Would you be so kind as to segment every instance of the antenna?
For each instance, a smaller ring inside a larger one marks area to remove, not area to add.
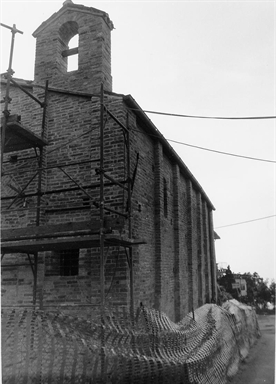
[[[15,24],[11,27],[2,23],[0,23],[1,26],[11,30],[12,35],[9,62],[9,66],[6,74],[7,82],[6,88],[6,92],[3,102],[1,99],[1,103],[4,102],[5,104],[3,114],[3,121],[1,135],[2,144],[1,147],[1,167],[2,169],[5,140],[5,135],[7,123],[8,118],[10,113],[9,114],[8,106],[11,100],[9,96],[10,83],[12,76],[14,72],[12,69],[12,63],[14,46],[14,42],[16,33],[24,34],[23,33],[23,32],[17,29]]]

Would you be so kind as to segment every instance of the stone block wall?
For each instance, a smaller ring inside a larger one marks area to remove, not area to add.
[[[74,90],[99,93],[102,82],[106,90],[112,91],[111,62],[111,42],[110,33],[114,26],[106,13],[95,9],[74,4],[67,4],[62,7],[58,14],[51,17],[36,30],[33,35],[37,39],[36,48],[35,82],[39,84],[49,80],[51,86],[57,87],[69,90]],[[78,35],[78,69],[71,72],[67,71],[68,56],[64,53],[68,48],[68,43],[74,35]]]

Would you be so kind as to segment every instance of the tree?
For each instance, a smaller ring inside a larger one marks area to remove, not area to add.
[[[235,284],[235,279],[234,275],[231,270],[229,264],[228,266],[224,273],[218,280],[218,284],[222,287],[224,288],[224,289],[228,294],[228,299],[231,298],[239,299],[239,295],[237,289],[233,288],[233,284]]]
[[[256,301],[258,305],[264,307],[262,308],[266,308],[269,301],[270,303],[271,299],[271,292],[267,284],[269,283],[266,281],[260,281],[257,287],[257,292]]]
[[[246,273],[241,276],[245,279],[247,286],[247,295],[248,296],[244,297],[244,302],[251,305],[255,305],[256,301],[257,293],[257,287],[258,283],[260,280],[261,279],[257,272],[255,272],[252,274],[249,272]]]
[[[249,272],[242,274],[241,273],[235,274],[231,270],[229,265],[222,275],[218,279],[218,284],[224,289],[221,289],[221,296],[222,302],[230,298],[234,298],[245,303],[246,304],[258,307],[259,308],[266,309],[269,302],[275,305],[275,280],[268,286],[268,281],[261,278],[257,272],[255,272],[252,274]],[[241,292],[235,287],[236,280],[237,278],[246,280],[247,290],[247,296],[241,296]]]
[[[276,303],[275,302],[275,280],[271,280],[273,281],[271,282],[269,287],[270,293],[270,300],[271,304],[273,304],[275,308]]]
[[[267,306],[268,302],[272,301],[271,300],[271,290],[269,286],[268,288],[268,281],[261,278],[257,272],[251,273],[247,272],[241,276],[246,280],[247,286],[247,296],[243,298],[245,299],[243,301],[248,304],[260,307],[262,307],[264,310]]]

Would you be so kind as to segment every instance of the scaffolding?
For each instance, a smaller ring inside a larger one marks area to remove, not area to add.
[[[36,197],[36,211],[35,226],[5,229],[1,231],[2,242],[1,259],[7,254],[26,254],[33,274],[33,306],[37,308],[37,291],[38,253],[53,250],[63,249],[65,245],[74,248],[91,248],[96,247],[100,249],[100,306],[103,314],[105,303],[105,265],[107,257],[105,253],[105,247],[116,246],[124,248],[129,271],[130,300],[130,313],[134,314],[134,291],[133,258],[132,247],[144,243],[142,239],[134,239],[132,232],[132,206],[131,202],[133,183],[135,175],[131,176],[130,133],[127,114],[125,125],[108,109],[104,102],[105,91],[102,84],[100,94],[95,96],[100,100],[100,117],[99,132],[100,156],[96,159],[88,159],[83,161],[44,166],[43,159],[45,155],[45,148],[48,144],[45,138],[45,129],[47,112],[49,88],[47,80],[44,87],[44,100],[41,101],[12,78],[13,72],[11,68],[12,62],[13,42],[15,33],[19,32],[14,25],[11,29],[13,33],[9,69],[5,75],[7,80],[4,112],[1,121],[1,133],[2,137],[1,170],[3,166],[3,153],[13,153],[27,149],[34,149],[37,162],[37,168],[26,184],[17,193],[14,197],[3,197],[2,200],[12,200],[8,207],[9,210],[17,200],[25,196],[25,191],[33,181],[37,180],[37,191],[26,195]],[[41,200],[43,196],[61,193],[66,193],[72,191],[80,191],[98,211],[98,219],[80,222],[66,222],[61,224],[47,225],[41,225]],[[104,166],[105,131],[105,116],[112,119],[123,132],[123,138],[126,155],[126,179],[118,180],[105,171]],[[10,84],[14,85],[40,105],[43,110],[41,132],[40,136],[22,126],[19,115],[11,115],[8,109],[10,101]],[[71,166],[83,164],[96,162],[100,166],[94,169],[100,181],[89,186],[82,185],[64,169]],[[42,184],[43,172],[51,169],[57,169],[72,183],[73,187],[53,190],[43,190]],[[113,209],[105,203],[105,186],[115,186],[123,190],[127,195],[127,209],[121,211]],[[90,187],[99,190],[99,197],[98,201],[88,192]],[[126,237],[116,229],[122,228],[122,219],[127,225]],[[105,212],[116,216],[111,220],[107,220]],[[11,264],[15,267],[29,265],[23,263]],[[38,305],[42,310],[42,302]]]

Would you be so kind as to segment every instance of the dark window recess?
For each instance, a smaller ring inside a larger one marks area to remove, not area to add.
[[[63,276],[74,276],[78,275],[79,271],[79,249],[71,249],[67,250],[63,250],[59,251],[60,259],[60,275]]]
[[[163,180],[163,196],[164,202],[163,200],[164,210],[164,215],[166,219],[168,215],[168,197],[167,182],[165,178]]]

